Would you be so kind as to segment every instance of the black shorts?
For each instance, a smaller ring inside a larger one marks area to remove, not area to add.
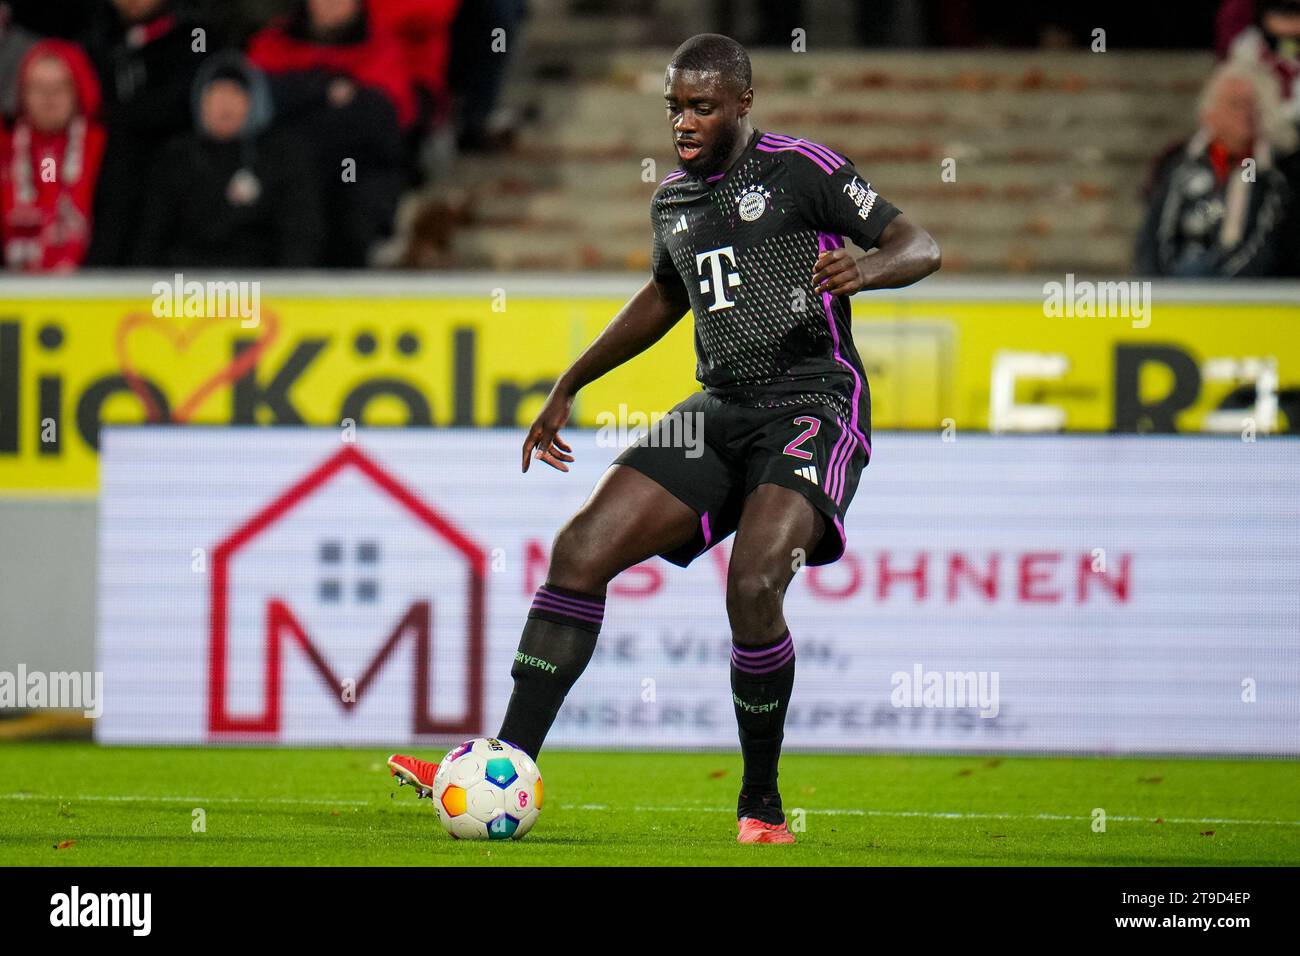
[[[613,462],[643,472],[701,515],[693,541],[660,556],[683,568],[736,530],[745,499],[760,483],[773,483],[803,494],[825,518],[826,532],[806,561],[811,566],[828,564],[840,559],[845,547],[843,520],[870,455],[870,435],[842,419],[829,404],[811,403],[769,408],[759,408],[727,402],[701,391],[678,403],[637,442],[626,448]]]

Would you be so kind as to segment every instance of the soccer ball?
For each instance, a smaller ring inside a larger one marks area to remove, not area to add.
[[[520,839],[532,828],[541,810],[543,801],[543,780],[536,765],[525,752],[507,743],[493,738],[478,738],[466,742],[450,751],[440,763],[432,784],[432,798],[442,827],[453,837],[459,839]]]

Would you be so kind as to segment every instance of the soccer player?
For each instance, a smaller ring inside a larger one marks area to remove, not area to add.
[[[572,449],[560,436],[578,390],[652,346],[690,310],[694,316],[699,390],[674,407],[647,437],[622,452],[555,538],[547,579],[535,595],[512,670],[514,690],[498,735],[536,757],[564,699],[592,657],[603,617],[607,585],[617,574],[657,554],[683,567],[735,532],[725,594],[732,640],[730,677],[744,768],[737,815],[741,843],[791,843],[778,788],[778,762],[795,672],[795,645],[783,613],[783,597],[799,563],[815,566],[837,561],[845,549],[844,517],[871,453],[869,387],[852,339],[849,296],[859,291],[907,286],[940,268],[940,251],[928,232],[905,219],[844,156],[818,143],[753,128],[750,59],[742,46],[726,36],[702,33],[675,51],[665,75],[666,115],[680,165],[660,183],[651,200],[652,276],[558,380],[523,442],[522,470],[535,459],[567,472]],[[436,764],[396,755],[389,760],[393,774],[427,792]],[[702,455],[669,440],[687,414],[703,425]],[[855,256],[843,243],[847,235],[869,254]]]

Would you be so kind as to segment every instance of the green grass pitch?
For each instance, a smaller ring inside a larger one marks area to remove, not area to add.
[[[380,750],[104,748],[84,743],[0,743],[0,865],[696,865],[1300,865],[1300,765],[1297,761],[787,754],[781,763],[785,808],[805,810],[796,846],[738,846],[734,840],[739,757],[727,754],[544,752],[540,763],[546,786],[543,816],[522,842],[458,843],[441,832],[430,804],[388,779]],[[1093,830],[1094,807],[1106,811],[1105,833]],[[204,810],[206,832],[194,832],[194,809]]]

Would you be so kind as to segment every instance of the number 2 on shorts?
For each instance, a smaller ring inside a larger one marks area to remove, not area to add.
[[[796,425],[805,425],[804,431],[784,447],[783,454],[799,458],[803,460],[810,460],[814,457],[812,452],[801,449],[800,445],[817,435],[821,424],[819,419],[809,416],[799,416],[792,421]]]

